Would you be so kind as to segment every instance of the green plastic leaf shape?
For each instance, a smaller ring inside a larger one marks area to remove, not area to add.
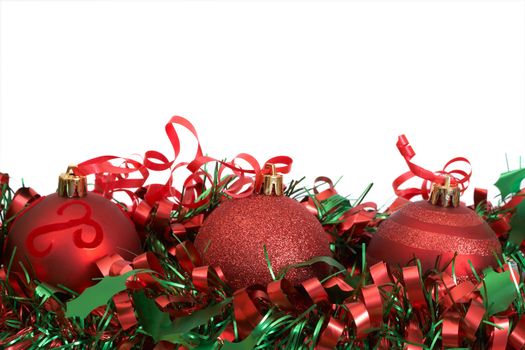
[[[135,274],[144,272],[146,270],[133,270],[119,276],[106,276],[95,285],[84,290],[77,298],[73,299],[67,303],[66,317],[79,317],[83,319],[87,317],[93,310],[100,306],[106,305],[114,295],[126,289],[126,280],[131,276]]]
[[[521,169],[506,172],[501,174],[499,179],[496,181],[495,185],[500,191],[502,199],[506,198],[509,194],[516,193],[521,189],[520,187],[522,182],[525,178],[525,168]]]
[[[161,311],[153,300],[146,297],[143,292],[136,292],[133,296],[134,303],[139,322],[147,333],[151,335],[156,342],[163,340],[174,343],[183,344],[188,344],[186,338],[187,333],[200,326],[207,324],[214,317],[222,313],[224,309],[231,301],[231,299],[227,299],[219,303],[194,312],[188,316],[176,318],[173,322],[170,319],[169,314]]]
[[[483,285],[480,289],[489,317],[499,312],[506,311],[515,299],[517,294],[516,287],[510,276],[510,271],[506,271],[501,273],[498,273],[491,269],[488,269],[484,271],[485,276]]]
[[[514,243],[519,246],[525,238],[525,199],[520,204],[516,206],[516,211],[512,218],[510,222],[511,228],[509,235],[509,239]]]

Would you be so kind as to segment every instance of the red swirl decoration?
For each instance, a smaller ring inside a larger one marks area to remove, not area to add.
[[[82,236],[82,228],[76,229],[73,233],[73,240],[75,245],[79,248],[94,248],[100,245],[103,239],[103,230],[100,224],[91,218],[92,210],[89,205],[82,201],[75,200],[71,200],[58,207],[57,214],[61,216],[67,208],[75,206],[80,206],[84,209],[84,213],[82,217],[62,222],[45,225],[38,227],[31,231],[27,237],[25,242],[28,252],[33,256],[41,258],[49,254],[52,249],[52,243],[50,242],[46,248],[42,250],[36,249],[35,240],[41,236],[50,234],[54,232],[61,231],[76,227],[85,225],[93,228],[96,233],[91,241],[84,240]]]
[[[411,161],[416,154],[405,135],[400,135],[396,144],[399,151],[404,158],[410,170],[401,175],[394,180],[392,185],[397,196],[409,199],[418,195],[422,195],[423,199],[428,199],[429,195],[429,188],[432,183],[444,184],[446,175],[450,176],[451,180],[451,184],[459,186],[463,193],[468,186],[470,178],[472,174],[470,167],[470,162],[465,157],[457,157],[450,160],[446,163],[442,169],[436,172],[432,172],[416,164]],[[400,186],[415,176],[423,180],[421,187],[416,189],[416,187],[400,189]],[[451,166],[458,163],[465,163],[470,169],[468,172],[458,168],[449,170]]]

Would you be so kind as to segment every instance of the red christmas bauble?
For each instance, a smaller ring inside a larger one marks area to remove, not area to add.
[[[443,269],[448,264],[446,271],[452,273],[452,267],[450,263],[456,252],[454,271],[458,280],[472,279],[473,275],[469,260],[478,272],[489,266],[498,266],[494,254],[501,255],[501,246],[495,234],[488,224],[472,210],[461,204],[457,207],[443,207],[432,204],[426,201],[418,201],[410,203],[393,213],[390,217],[380,224],[367,249],[367,258],[370,265],[383,260],[392,267],[399,266],[404,267],[412,259],[416,257],[420,260],[423,272],[427,271],[435,267],[437,258],[441,256],[440,263],[438,269]]]
[[[229,284],[236,289],[256,284],[264,285],[272,281],[263,248],[266,247],[273,271],[277,274],[283,268],[291,264],[303,262],[318,256],[331,256],[327,234],[316,218],[303,206],[297,201],[285,196],[272,196],[255,194],[245,198],[228,200],[223,203],[209,215],[203,224],[195,240],[195,247],[202,256],[204,263],[221,268]],[[285,277],[295,285],[309,278],[326,273],[326,266],[314,266],[290,270]]]
[[[79,292],[96,283],[93,278],[102,277],[96,265],[96,261],[108,255],[117,253],[126,259],[131,259],[141,252],[141,241],[133,223],[116,204],[96,193],[89,192],[84,197],[66,198],[55,193],[39,199],[17,216],[8,233],[4,257],[8,262],[14,252],[12,272],[23,274],[22,264],[32,277],[55,286],[62,285]]]

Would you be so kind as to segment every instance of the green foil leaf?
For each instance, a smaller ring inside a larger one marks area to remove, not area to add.
[[[519,246],[525,238],[525,200],[520,203],[520,204],[516,206],[516,211],[512,218],[510,222],[511,228],[509,235],[509,240]]]
[[[346,268],[340,263],[332,257],[324,256],[318,256],[320,257],[315,257],[307,261],[295,264],[289,265],[283,268],[277,275],[277,279],[281,279],[285,276],[287,272],[294,268],[298,268],[310,266],[317,263],[323,263],[327,264],[336,268],[341,272],[346,271]]]
[[[506,198],[510,194],[518,192],[521,188],[521,184],[525,177],[525,168],[521,169],[506,172],[501,174],[499,179],[496,181],[495,185],[500,191],[502,198]]]
[[[131,276],[138,273],[144,272],[146,270],[133,270],[119,276],[106,276],[99,282],[93,286],[86,289],[77,298],[73,299],[67,303],[66,317],[79,317],[83,319],[87,317],[97,307],[106,305],[114,295],[126,289],[126,280]]]
[[[189,315],[184,317],[178,317],[172,322],[168,313],[161,311],[153,300],[146,297],[144,292],[140,291],[133,294],[133,299],[139,322],[147,333],[152,336],[156,342],[163,340],[177,344],[181,344],[188,345],[187,334],[192,330],[198,327],[206,324],[212,320],[212,318],[222,313],[224,308],[231,302],[230,298],[219,303],[200,310],[196,311]]]
[[[506,311],[516,298],[517,294],[516,287],[512,281],[510,275],[510,271],[506,271],[501,273],[498,273],[491,269],[484,270],[485,277],[483,280],[483,285],[480,290],[487,310],[488,316],[491,316],[499,312]]]

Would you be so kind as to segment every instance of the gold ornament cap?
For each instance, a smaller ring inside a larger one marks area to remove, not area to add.
[[[283,177],[281,174],[277,174],[276,171],[275,164],[266,164],[265,168],[271,168],[271,174],[267,174],[263,175],[263,180],[260,192],[261,193],[268,196],[273,195],[279,196],[283,195]]]
[[[69,198],[74,198],[83,197],[87,195],[87,178],[84,176],[75,174],[75,170],[77,169],[77,165],[69,165],[67,169],[66,173],[62,173],[59,177],[58,188],[57,192],[60,197]]]
[[[456,185],[452,185],[450,176],[446,174],[445,179],[445,184],[441,185],[434,183],[431,190],[429,201],[431,204],[444,207],[458,207],[460,203],[460,188]]]

